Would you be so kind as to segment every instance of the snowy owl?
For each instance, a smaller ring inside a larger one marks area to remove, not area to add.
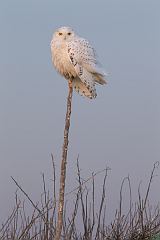
[[[71,80],[72,86],[80,95],[85,96],[92,99],[96,97],[96,93],[95,84],[98,83],[102,85],[106,83],[105,74],[99,66],[96,57],[95,51],[87,40],[76,35],[74,31],[69,27],[62,27],[57,29],[53,35],[52,42],[51,40],[51,45],[52,61],[57,71],[68,80]]]

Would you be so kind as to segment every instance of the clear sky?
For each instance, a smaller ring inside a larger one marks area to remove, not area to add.
[[[76,160],[78,153],[83,176],[88,177],[92,171],[102,170],[106,165],[112,169],[109,175],[108,182],[111,192],[112,207],[116,207],[120,183],[125,176],[130,175],[132,181],[133,189],[137,187],[140,180],[146,181],[154,162],[160,160],[160,43],[160,0],[102,0],[98,1],[88,0],[77,1],[73,0],[63,1],[45,0],[0,0],[0,131],[0,190],[1,196],[0,207],[1,217],[9,214],[13,201],[16,187],[9,176],[15,177],[33,199],[38,202],[41,190],[41,173],[44,172],[49,182],[51,178],[51,162],[50,153],[54,153],[58,173],[59,169],[63,137],[64,119],[66,108],[67,84],[66,80],[59,76],[52,66],[50,50],[50,43],[54,30],[61,26],[71,26],[79,35],[88,39],[96,49],[99,59],[106,71],[110,73],[107,87],[97,87],[98,96],[96,100],[87,100],[74,93],[69,147],[68,164],[67,190],[71,190],[76,184]],[[160,169],[158,175],[154,180],[152,195],[153,199],[160,199],[160,192],[156,192],[160,184]]]

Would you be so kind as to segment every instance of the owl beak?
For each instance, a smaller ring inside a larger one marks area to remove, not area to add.
[[[66,40],[66,36],[65,35],[64,40]]]

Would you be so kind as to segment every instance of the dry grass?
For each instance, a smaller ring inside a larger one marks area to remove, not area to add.
[[[77,159],[77,168],[78,186],[74,189],[68,195],[74,194],[74,200],[72,196],[71,204],[66,202],[65,206],[65,210],[63,218],[63,226],[61,238],[66,240],[73,239],[91,239],[120,240],[137,240],[150,239],[158,233],[160,232],[160,210],[158,205],[153,209],[150,204],[148,199],[153,178],[157,167],[158,167],[159,163],[155,163],[152,170],[145,196],[142,196],[139,185],[138,192],[138,201],[133,203],[130,179],[129,177],[125,178],[124,179],[121,186],[120,193],[119,206],[115,212],[115,216],[113,220],[110,224],[107,224],[108,221],[106,211],[106,181],[109,169],[107,168],[103,171],[92,174],[93,175],[84,181],[81,177],[79,163]],[[13,177],[13,179],[16,185],[33,207],[33,213],[29,216],[27,216],[24,202],[21,202],[16,192],[15,199],[15,206],[11,214],[6,221],[2,225],[0,231],[0,239],[3,240],[9,239],[16,240],[27,240],[31,239],[36,240],[50,240],[55,238],[57,222],[57,205],[55,168],[53,159],[52,157],[53,169],[53,186],[51,191],[47,190],[44,175],[42,175],[43,185],[43,192],[39,204],[35,204]],[[123,200],[123,190],[125,181],[128,183],[130,196],[130,202],[128,211],[125,215],[122,210]],[[104,174],[102,186],[102,191],[99,200],[98,209],[95,203],[96,194],[95,179],[97,174]],[[67,206],[72,204],[72,211],[68,216]]]

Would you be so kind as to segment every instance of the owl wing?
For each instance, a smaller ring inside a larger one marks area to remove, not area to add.
[[[67,48],[69,58],[72,64],[73,65],[78,77],[81,81],[82,83],[76,79],[76,81],[73,81],[73,85],[76,91],[80,93],[82,95],[84,95],[91,98],[95,98],[96,96],[95,82],[95,78],[93,72],[94,70],[92,69],[96,62],[95,54],[94,50],[90,44],[85,39],[79,38],[80,39],[75,39],[75,40],[68,43]]]
[[[86,40],[82,38],[77,38],[72,41],[68,43],[68,53],[71,59],[71,61],[73,57],[75,59],[73,60],[87,69],[92,72],[97,71],[94,68],[97,62],[96,58],[96,54],[94,49],[87,40]]]

